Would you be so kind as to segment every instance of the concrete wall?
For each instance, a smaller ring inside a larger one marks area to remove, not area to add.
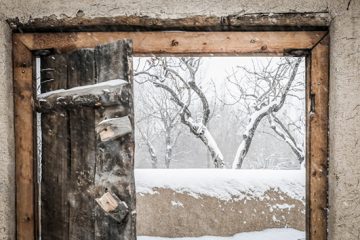
[[[2,0],[0,4],[0,162],[0,240],[14,239],[14,163],[13,120],[11,57],[11,34],[10,29],[4,21],[8,18],[18,17],[21,21],[26,22],[31,18],[50,16],[54,18],[75,17],[78,10],[82,10],[86,17],[133,15],[145,15],[164,18],[176,18],[197,15],[208,15],[223,16],[231,14],[270,12],[278,13],[285,12],[319,12],[328,11],[333,19],[330,29],[331,42],[330,101],[330,192],[329,229],[330,239],[345,240],[359,239],[360,233],[359,223],[360,219],[360,155],[360,78],[360,0],[277,0],[269,1],[255,0],[251,1],[245,0],[185,0],[181,1],[171,0],[127,0],[79,0],[75,1],[61,0]]]

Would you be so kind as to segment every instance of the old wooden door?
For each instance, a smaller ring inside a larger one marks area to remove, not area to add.
[[[134,161],[132,78],[131,41],[124,40],[98,46],[94,49],[79,49],[70,53],[49,55],[41,58],[41,92],[35,104],[41,115],[41,171],[39,191],[40,212],[39,217],[41,236],[43,240],[65,240],[126,239],[130,240],[136,239],[135,220],[135,191],[133,171]]]

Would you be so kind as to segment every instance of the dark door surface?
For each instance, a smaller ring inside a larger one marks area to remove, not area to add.
[[[40,194],[40,232],[43,240],[57,240],[136,239],[135,219],[134,152],[133,119],[131,41],[123,40],[112,43],[98,46],[93,49],[81,49],[68,53],[59,53],[47,56],[41,57],[41,92],[36,103],[38,111],[41,112],[41,169],[39,190]]]

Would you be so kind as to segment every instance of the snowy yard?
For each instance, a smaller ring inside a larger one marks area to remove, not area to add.
[[[195,197],[200,197],[203,195],[217,198],[223,200],[229,200],[236,196],[237,200],[258,198],[262,199],[267,191],[271,190],[284,193],[292,198],[303,201],[305,197],[305,172],[302,170],[256,170],[252,169],[246,170],[220,169],[135,169],[136,190],[138,194],[156,194],[156,189],[161,188],[170,189],[176,192],[183,193],[188,193]]]
[[[174,240],[305,240],[305,233],[297,230],[288,228],[289,229],[268,229],[263,231],[253,232],[242,233],[229,237],[207,236],[197,237],[171,238],[157,237],[141,236],[137,236],[138,240],[165,240],[169,239]]]

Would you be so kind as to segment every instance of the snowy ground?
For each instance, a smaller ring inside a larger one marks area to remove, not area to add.
[[[305,233],[297,230],[288,228],[284,229],[278,228],[280,229],[269,229],[262,231],[254,232],[240,233],[230,237],[207,236],[197,237],[172,238],[157,237],[141,236],[136,237],[139,240],[305,240]]]
[[[283,192],[290,197],[304,202],[305,196],[305,174],[304,170],[275,170],[243,169],[239,170],[225,169],[135,169],[136,190],[138,194],[156,194],[156,188],[165,188],[174,190],[175,192],[188,193],[195,197],[200,197],[204,195],[212,197],[216,197],[222,200],[236,199],[252,199],[256,198],[261,200],[268,190]]]

